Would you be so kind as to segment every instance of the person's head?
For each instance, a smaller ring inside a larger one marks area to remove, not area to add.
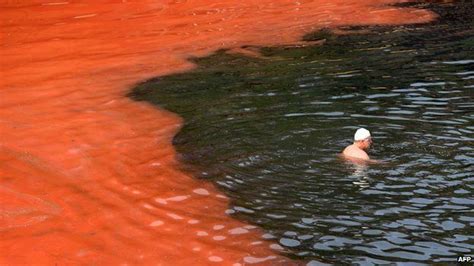
[[[354,144],[355,144],[360,148],[365,150],[369,149],[372,143],[372,140],[370,132],[367,129],[363,128],[359,128],[356,132],[354,136]]]

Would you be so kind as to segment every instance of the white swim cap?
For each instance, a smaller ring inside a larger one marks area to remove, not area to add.
[[[357,141],[363,140],[367,138],[371,137],[371,135],[369,131],[367,129],[363,128],[359,128],[356,132],[354,136],[354,140]]]

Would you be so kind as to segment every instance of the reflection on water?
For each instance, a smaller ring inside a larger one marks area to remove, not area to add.
[[[370,187],[368,173],[368,166],[363,164],[354,163],[352,166],[353,170],[351,177],[354,179],[353,184],[358,186],[362,189]]]
[[[412,261],[417,262],[453,261],[458,254],[473,254],[474,236],[469,228],[474,225],[473,198],[474,147],[473,56],[472,3],[464,2],[452,7],[435,7],[444,16],[436,23],[423,26],[343,28],[356,34],[336,36],[324,30],[307,36],[307,40],[325,39],[325,45],[308,47],[270,47],[261,49],[262,56],[247,57],[221,51],[211,56],[194,59],[199,68],[192,72],[164,77],[139,85],[131,96],[136,99],[149,101],[184,116],[185,126],[175,139],[175,145],[191,171],[217,184],[233,201],[228,213],[262,227],[266,232],[262,238],[276,240],[279,245],[272,247],[294,258],[332,262],[348,261],[371,264]],[[347,145],[358,127],[369,128],[373,134],[374,146],[370,155],[387,163],[360,166],[342,162],[336,155]]]

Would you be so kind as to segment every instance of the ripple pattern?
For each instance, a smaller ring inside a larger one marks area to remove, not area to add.
[[[474,126],[472,36],[470,17],[474,5],[467,3],[453,7],[438,7],[438,12],[443,15],[438,22],[425,26],[342,28],[346,31],[364,31],[366,34],[338,35],[323,31],[307,36],[308,40],[326,39],[324,45],[295,48],[281,47],[261,47],[261,57],[241,56],[224,50],[210,56],[194,59],[199,68],[193,72],[165,77],[139,85],[131,96],[136,99],[149,101],[183,116],[186,125],[173,141],[188,168],[202,178],[214,181],[233,201],[227,213],[266,229],[263,238],[277,240],[273,248],[292,257],[333,263],[348,262],[364,264],[378,264],[398,262],[453,262],[459,254],[473,254],[474,236],[470,228],[474,225],[473,199],[474,183]],[[355,129],[360,126],[367,127],[373,132],[375,143],[372,155],[387,162],[379,165],[361,166],[343,162],[335,156],[348,144]]]

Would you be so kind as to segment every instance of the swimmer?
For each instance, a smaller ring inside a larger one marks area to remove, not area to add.
[[[360,161],[371,161],[366,151],[369,149],[372,143],[371,133],[365,128],[359,128],[356,132],[354,136],[354,142],[343,150],[342,154],[346,159]]]

